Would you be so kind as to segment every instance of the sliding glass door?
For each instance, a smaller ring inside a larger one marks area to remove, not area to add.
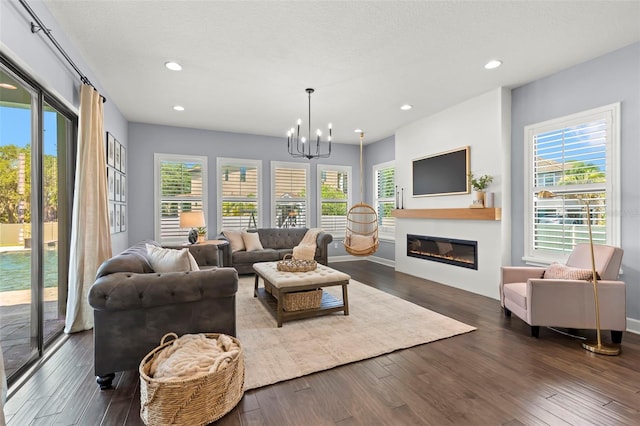
[[[75,117],[34,83],[30,82],[3,60],[0,64],[0,342],[3,351],[6,373],[11,383],[32,362],[42,356],[45,346],[63,331],[66,304],[68,257],[68,240],[71,194],[71,155],[74,150]]]

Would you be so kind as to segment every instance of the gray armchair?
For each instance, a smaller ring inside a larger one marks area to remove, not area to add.
[[[584,280],[558,279],[541,278],[546,268],[538,267],[520,267],[504,266],[501,272],[502,279],[500,286],[501,302],[506,316],[510,317],[512,313],[531,326],[531,335],[538,338],[540,326],[548,326],[575,329],[596,329],[594,292],[592,282]],[[626,294],[625,283],[617,280],[623,255],[623,249],[604,245],[594,245],[595,262],[598,275],[598,291],[600,310],[600,324],[602,330],[610,330],[613,343],[621,343],[622,333],[626,328]],[[568,259],[566,266],[583,269],[592,269],[589,244],[577,244]]]

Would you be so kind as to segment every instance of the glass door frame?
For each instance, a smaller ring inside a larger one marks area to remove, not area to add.
[[[29,359],[7,378],[9,385],[17,381],[35,362],[43,357],[46,348],[56,341],[62,333],[62,329],[51,336],[44,336],[44,269],[43,256],[44,252],[43,169],[44,141],[43,137],[45,104],[64,117],[68,122],[65,144],[62,150],[63,158],[57,158],[58,170],[58,307],[60,316],[65,314],[68,289],[68,271],[74,186],[78,119],[76,114],[4,55],[0,52],[0,66],[35,96],[31,103],[31,188],[30,200],[31,222],[31,330]]]

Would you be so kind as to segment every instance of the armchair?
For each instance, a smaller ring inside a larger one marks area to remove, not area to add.
[[[542,278],[545,267],[521,267],[503,266],[501,270],[500,296],[505,315],[510,318],[511,312],[531,326],[531,336],[539,337],[539,326],[550,326],[573,329],[596,329],[594,292],[592,284],[585,280]],[[600,325],[602,330],[610,330],[613,343],[621,343],[622,333],[626,328],[626,294],[625,283],[617,280],[623,254],[623,249],[604,245],[594,245],[595,263],[598,276],[598,294],[600,310]],[[565,266],[591,270],[591,261],[589,244],[577,244],[568,259]]]

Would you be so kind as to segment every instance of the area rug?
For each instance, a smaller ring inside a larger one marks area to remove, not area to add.
[[[275,319],[263,304],[253,296],[254,277],[242,277],[237,295],[237,336],[242,345],[245,358],[245,390],[257,388],[391,352],[473,331],[475,328],[358,282],[351,279],[348,290],[350,316],[344,316],[342,312],[319,317],[285,322],[281,328],[277,328]],[[337,286],[323,289],[340,298],[341,288]]]

